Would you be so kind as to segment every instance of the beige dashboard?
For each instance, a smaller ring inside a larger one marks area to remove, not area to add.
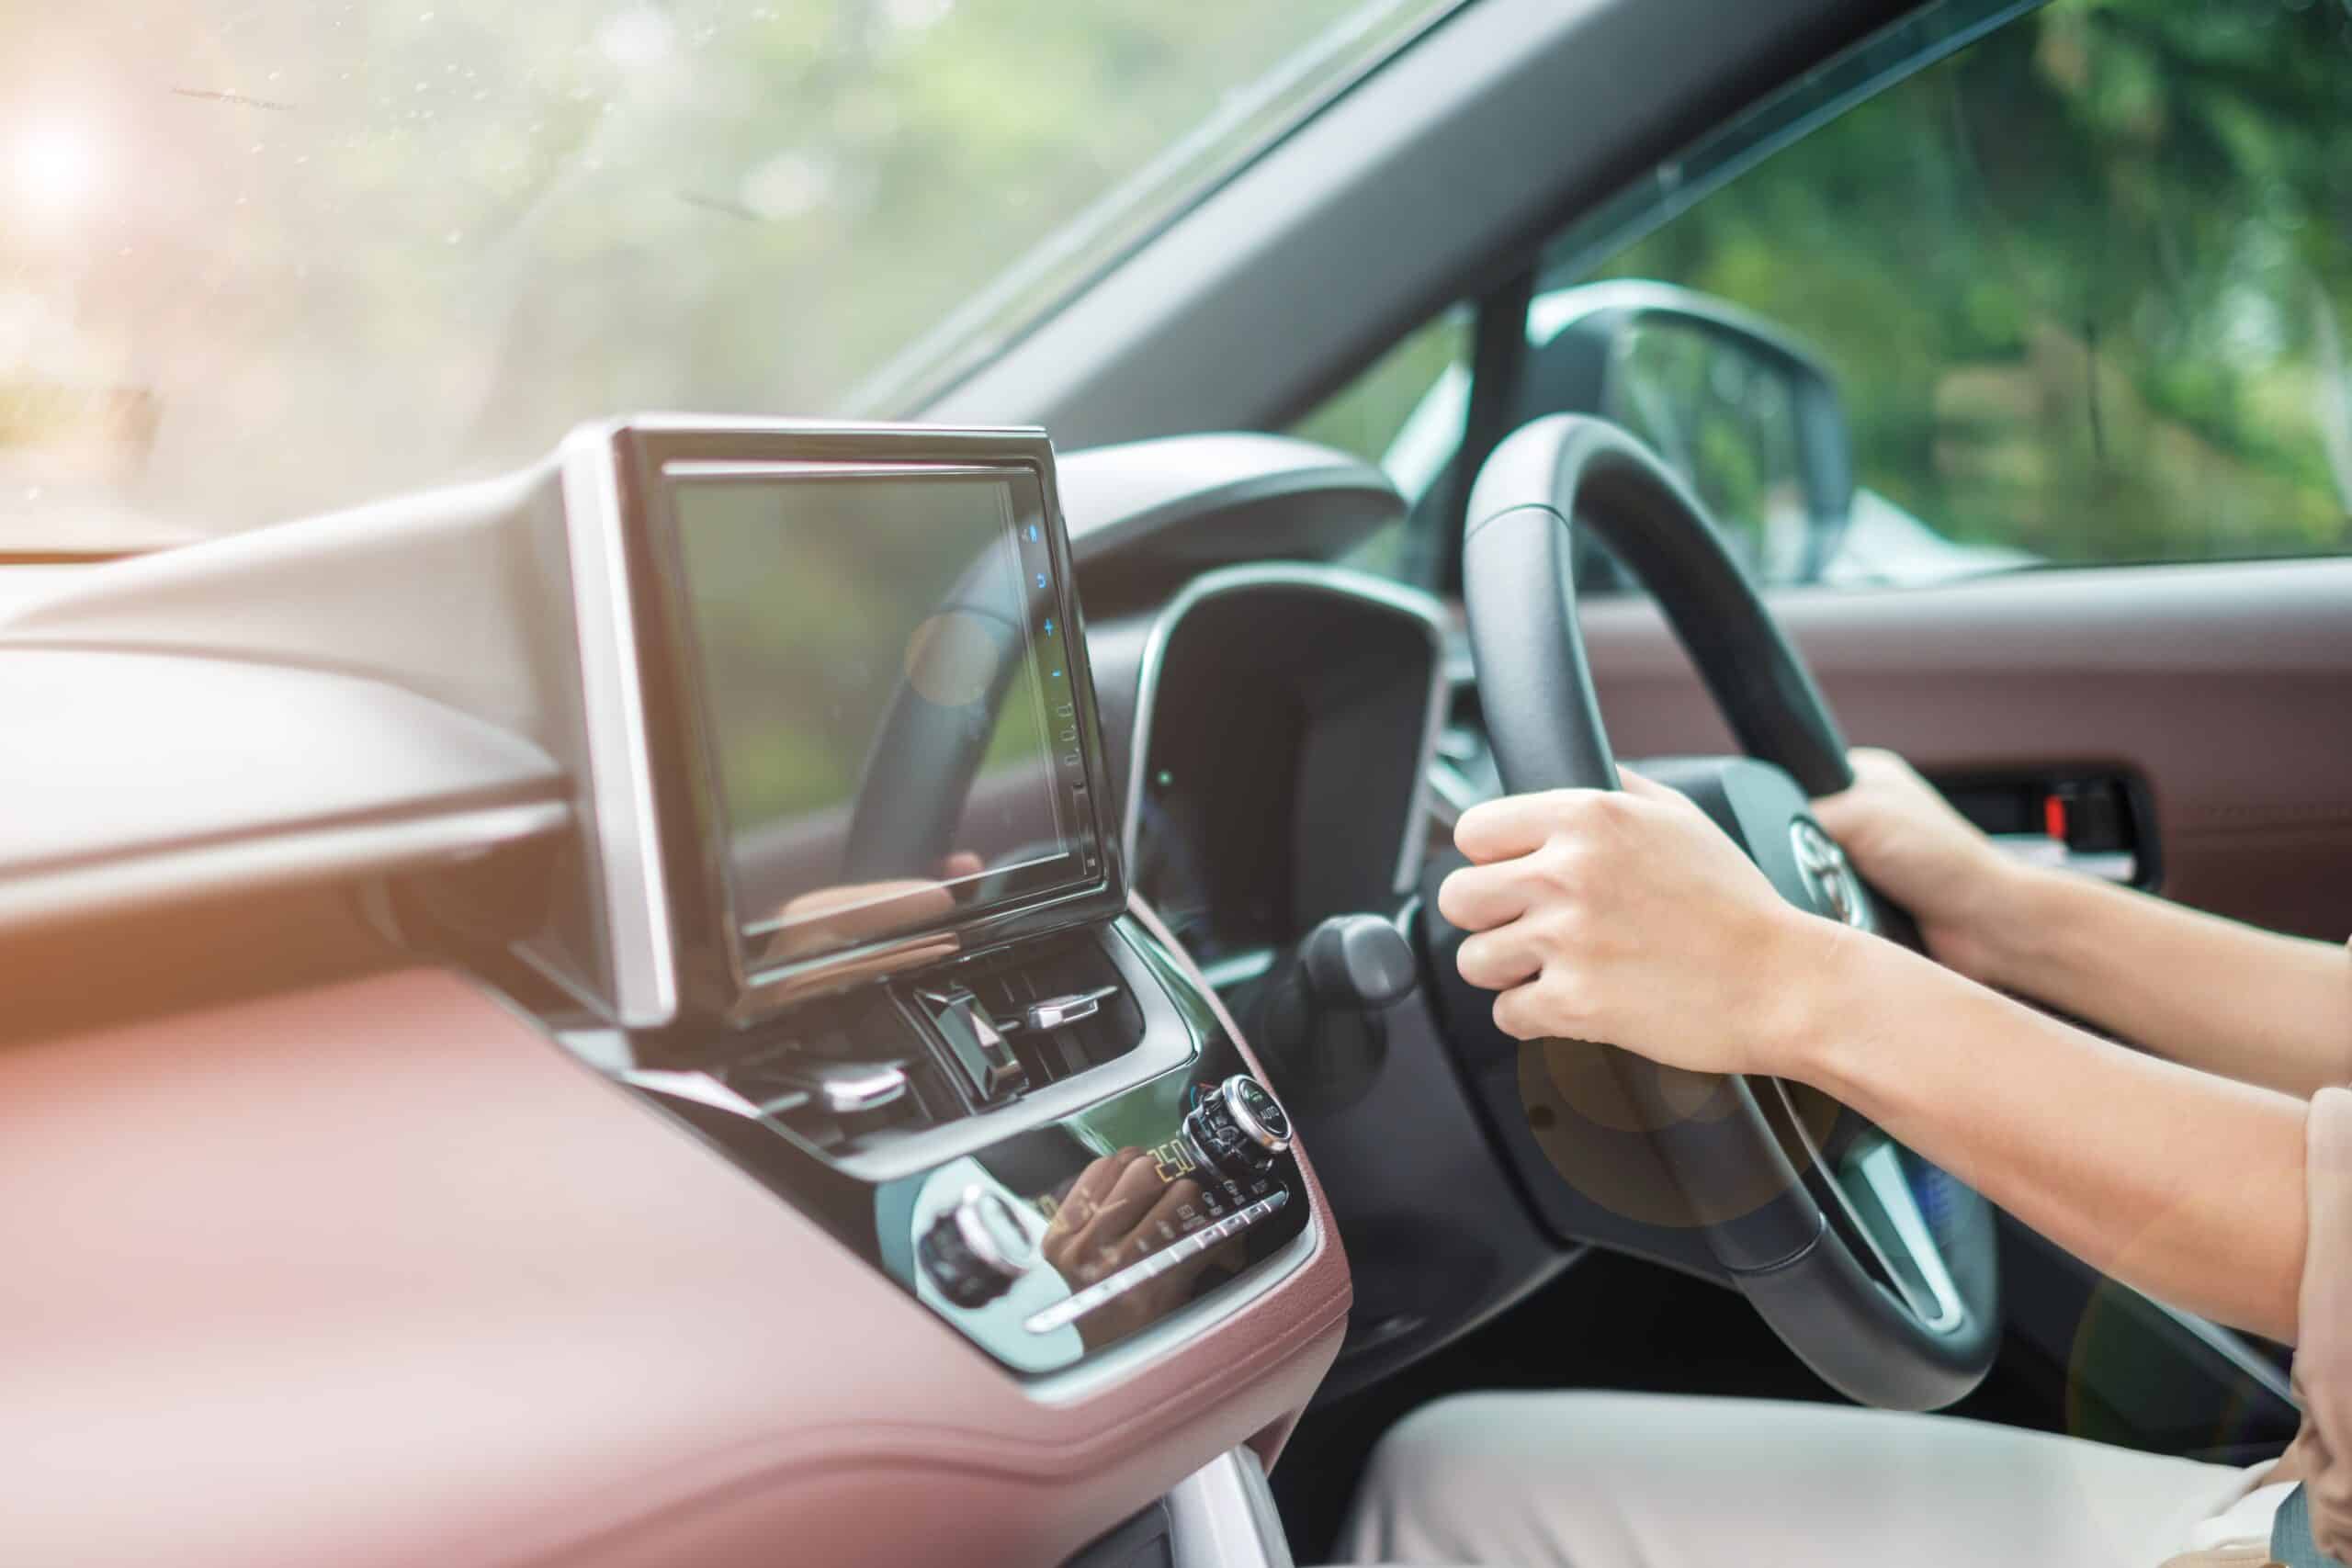
[[[1321,448],[1270,437],[1198,437],[1071,461],[1083,528],[1059,512],[1043,434],[657,418],[644,439],[784,450],[757,483],[910,482],[920,442],[1034,458],[1039,510],[991,521],[988,547],[1036,571],[1037,669],[1068,683],[1084,740],[1051,758],[1072,805],[1069,885],[978,881],[943,961],[877,944],[807,963],[763,1011],[714,1010],[700,963],[720,900],[662,896],[712,859],[684,804],[704,781],[669,731],[699,709],[661,683],[677,643],[629,631],[668,580],[634,552],[655,526],[608,495],[637,449],[602,425],[519,474],[83,570],[0,610],[0,1245],[15,1261],[0,1301],[10,1393],[0,1404],[0,1562],[146,1564],[1057,1563],[1141,1514],[1224,1510],[1171,1549],[1185,1565],[1271,1504],[1233,1477],[1272,1461],[1341,1349],[1352,1288],[1333,1212],[1236,1021],[1098,836],[1120,782],[1098,747],[1075,570],[1196,572],[1167,546],[1232,515],[1294,517],[1313,539],[1252,525],[1254,548],[1320,547],[1374,526],[1401,503],[1377,473]],[[1103,1197],[1094,1252],[967,1298],[967,1212],[993,1179],[1018,1223],[1044,1230],[1097,1168],[1160,1183],[1133,1218]],[[659,470],[712,485],[741,478],[698,447]],[[893,461],[866,468],[825,456],[853,440]]]
[[[1055,1562],[1237,1443],[1271,1459],[1338,1350],[1351,1293],[1343,1253],[1327,1227],[1306,1263],[1178,1351],[1065,1402],[1042,1401],[812,1224],[463,976],[408,967],[87,1034],[23,1043],[0,1062],[0,1246],[23,1263],[0,1298],[0,1328],[13,1370],[0,1428],[11,1476],[0,1531],[10,1561],[139,1564]]]

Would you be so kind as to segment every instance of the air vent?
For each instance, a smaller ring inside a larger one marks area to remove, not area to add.
[[[957,975],[998,1028],[1026,1074],[1028,1089],[1033,1090],[1119,1058],[1141,1041],[1142,1013],[1115,964],[1096,942],[1082,938],[1043,948],[1027,950],[1007,961]]]
[[[1014,1102],[1022,1096],[1124,1055],[1142,1041],[1143,1015],[1114,963],[1095,941],[1080,937],[954,966],[925,976],[803,1005],[718,1072],[727,1086],[821,1151],[838,1158],[874,1140],[885,1141]]]
[[[838,1153],[860,1137],[885,1130],[911,1131],[954,1120],[964,1112],[962,1101],[948,1083],[919,1024],[904,1013],[887,992],[878,988],[795,1010],[772,1041],[729,1065],[721,1075],[728,1086],[820,1148]]]

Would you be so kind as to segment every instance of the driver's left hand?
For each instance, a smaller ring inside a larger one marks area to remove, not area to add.
[[[1562,790],[1484,802],[1464,814],[1455,830],[1455,844],[1475,864],[1452,873],[1439,891],[1439,910],[1455,926],[1474,932],[1458,950],[1459,972],[1473,985],[1498,991],[1493,1016],[1501,1031],[1521,1040],[1563,1037],[1611,1043],[1670,1066],[1704,1072],[1776,1072],[1812,1001],[1805,994],[1828,950],[1849,931],[1787,903],[1756,865],[1695,804],[1675,791],[1621,768],[1623,791]]]

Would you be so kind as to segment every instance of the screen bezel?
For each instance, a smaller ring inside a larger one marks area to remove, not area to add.
[[[1041,431],[948,430],[911,426],[656,424],[641,422],[618,428],[613,441],[632,587],[654,802],[667,885],[681,1024],[741,1026],[768,1020],[805,997],[994,949],[1007,942],[1115,917],[1126,899],[1092,681],[1049,443]],[[783,962],[759,962],[738,916],[729,822],[674,498],[676,465],[755,468],[774,480],[944,477],[949,471],[1000,473],[1017,488],[1033,489],[1046,534],[1051,602],[1064,627],[1062,649],[1076,714],[1084,795],[1069,806],[1077,875],[956,910],[954,917]]]

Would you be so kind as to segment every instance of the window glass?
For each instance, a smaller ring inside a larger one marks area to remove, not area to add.
[[[106,549],[255,524],[537,458],[575,421],[650,407],[797,413],[903,412],[943,377],[974,363],[1434,18],[1453,0],[1198,0],[1175,7],[1154,0],[80,0],[6,7],[0,28],[0,549]]]
[[[1399,341],[1369,367],[1295,425],[1291,434],[1344,450],[1373,461],[1399,460],[1415,471],[1434,470],[1460,439],[1466,388],[1470,317],[1459,307],[1442,313]]]
[[[1873,81],[1835,65],[1733,125],[1557,238],[1544,255],[1530,320],[1531,359],[1612,279],[1660,283],[1753,317],[1820,366],[1841,409],[1853,479],[1830,549],[1791,546],[1786,416],[1768,382],[1716,377],[1697,344],[1645,349],[1634,324],[1607,345],[1619,373],[1565,404],[1619,417],[1664,447],[1724,515],[1736,547],[1765,581],[1917,581],[2021,564],[2136,562],[2342,552],[2352,544],[2352,163],[2340,151],[2352,114],[2352,11],[2316,0],[2053,0],[1947,52],[1998,16],[1984,6],[1939,6],[1895,40],[1908,57],[1891,69],[1881,40]],[[1405,463],[1399,484],[1426,483],[1425,463]]]
[[[1390,348],[1379,360],[1293,427],[1293,434],[1385,465],[1410,497],[1419,495],[1448,460],[1462,439],[1466,411],[1471,318],[1467,310],[1457,308],[1441,313]],[[1404,519],[1380,530],[1354,550],[1347,565],[1409,580],[1419,576],[1422,563],[1411,558],[1409,547],[1416,540]]]

